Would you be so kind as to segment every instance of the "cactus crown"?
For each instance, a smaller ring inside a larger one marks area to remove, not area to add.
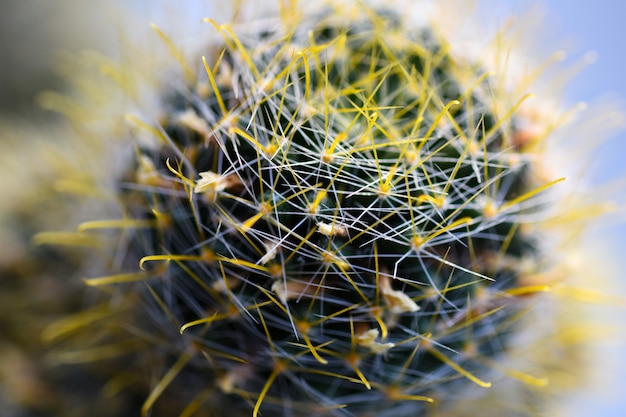
[[[167,114],[158,128],[148,127],[158,141],[136,146],[136,162],[120,183],[119,199],[125,215],[123,220],[84,223],[81,230],[120,227],[127,232],[107,276],[86,280],[91,285],[119,284],[123,294],[139,295],[146,314],[142,326],[169,344],[160,347],[173,362],[142,408],[146,414],[176,375],[181,374],[203,387],[187,412],[204,401],[207,408],[245,415],[322,415],[397,416],[418,414],[466,383],[488,388],[494,371],[489,363],[508,349],[509,337],[526,305],[524,296],[544,289],[525,283],[523,265],[539,262],[536,238],[525,230],[525,214],[542,208],[536,196],[551,184],[535,184],[512,108],[502,111],[497,98],[500,94],[480,66],[451,56],[448,46],[430,28],[409,28],[394,11],[363,8],[353,17],[332,9],[298,20],[297,24],[278,24],[244,35],[211,21],[224,38],[223,45],[210,49],[197,82],[166,96]],[[525,375],[525,381],[542,382]]]

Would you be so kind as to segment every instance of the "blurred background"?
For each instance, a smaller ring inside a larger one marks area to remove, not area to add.
[[[150,22],[157,22],[165,32],[175,30],[178,35],[198,33],[201,18],[207,16],[212,9],[212,0],[189,0],[182,2],[163,0],[91,0],[87,2],[79,0],[2,0],[0,6],[0,52],[3,63],[0,69],[0,111],[9,116],[48,117],[52,116],[41,111],[35,103],[35,96],[44,89],[62,89],[67,86],[54,70],[55,64],[60,53],[67,52],[75,53],[87,49],[102,52],[109,56],[117,56],[120,46],[130,42],[141,43],[142,37],[154,35],[147,27]]]
[[[214,0],[188,0],[184,2],[161,0],[92,0],[88,2],[79,0],[0,0],[0,58],[0,125],[0,148],[2,153],[12,152],[16,143],[4,141],[2,135],[8,125],[20,121],[27,124],[55,123],[55,116],[39,109],[35,103],[36,94],[45,89],[64,90],[65,82],[52,71],[59,51],[77,52],[86,49],[93,49],[115,56],[119,46],[129,38],[135,42],[141,42],[141,36],[153,36],[146,28],[149,22],[155,22],[167,33],[177,33],[177,38],[193,41],[194,34],[200,30],[200,18],[211,14]],[[576,2],[564,0],[548,0],[538,3],[525,0],[484,0],[477,3],[487,24],[501,24],[511,15],[521,14],[530,7],[536,7],[536,13],[545,13],[545,35],[550,42],[537,46],[552,49],[562,47],[570,52],[565,65],[571,64],[591,50],[595,52],[596,62],[588,66],[571,83],[565,98],[568,103],[602,101],[617,102],[626,100],[626,3],[621,0],[597,0],[593,2]],[[626,415],[626,341],[617,339],[608,341],[598,340],[598,350],[605,363],[595,388],[572,400],[567,407],[567,414],[575,417],[593,415],[616,417]],[[591,179],[599,184],[626,178],[626,133],[622,132],[606,143],[590,158]],[[599,232],[606,243],[602,248],[621,260],[626,246],[626,221]],[[618,274],[615,283],[620,294],[626,295],[626,279]],[[626,324],[626,313],[615,318],[617,324]],[[625,196],[615,196],[623,202]]]
[[[624,110],[626,99],[626,2],[619,0],[575,1],[561,0],[546,0],[542,2],[534,2],[523,0],[509,0],[505,2],[487,2],[495,19],[503,19],[512,13],[519,14],[530,7],[537,7],[546,14],[546,22],[551,26],[546,28],[546,33],[554,40],[560,40],[570,55],[564,64],[572,63],[588,52],[592,52],[596,60],[589,65],[570,83],[565,99],[571,103],[582,101],[592,104],[601,102],[614,103]],[[626,416],[626,340],[622,331],[615,339],[598,340],[595,346],[600,362],[600,369],[590,390],[574,397],[566,408],[565,414],[578,417],[594,415],[617,417]],[[624,184],[626,176],[626,132],[622,129],[598,149],[593,155],[589,155],[591,181],[597,184],[615,183],[615,188],[622,193],[614,198],[623,204],[626,200]],[[626,256],[626,219],[623,208],[617,222],[592,233],[590,239],[599,242],[604,241],[600,249],[617,261],[612,284],[621,296],[626,295]],[[622,328],[626,327],[626,310],[613,310],[613,324]],[[553,47],[550,40],[546,46]]]

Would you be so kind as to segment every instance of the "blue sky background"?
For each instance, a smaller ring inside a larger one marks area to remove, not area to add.
[[[626,104],[626,1],[620,0],[575,1],[561,0],[546,0],[540,3],[548,10],[547,22],[553,26],[554,34],[570,41],[572,57],[579,56],[589,50],[595,51],[598,57],[596,62],[584,70],[570,85],[566,98],[572,102],[581,101],[593,102],[600,97],[618,97]],[[598,355],[605,355],[610,366],[606,370],[606,380],[614,382],[609,387],[599,386],[573,399],[570,410],[572,416],[591,416],[620,417],[626,414],[626,340],[619,340],[611,343],[600,344]],[[620,132],[612,140],[601,147],[595,156],[592,175],[599,183],[626,176],[626,132]],[[620,261],[622,268],[626,263],[626,226],[622,224],[602,232],[615,241],[611,251]],[[505,11],[521,10],[532,2],[519,0],[511,0],[498,5]],[[624,274],[618,272],[615,277],[617,286],[621,295],[626,295],[626,287]],[[614,322],[626,328],[626,314],[623,309]],[[623,202],[625,192],[624,187],[617,197]]]
[[[626,1],[619,0],[574,1],[562,0],[547,0],[542,3],[547,8],[548,16],[547,21],[554,25],[555,33],[571,40],[573,48],[572,55],[581,54],[592,49],[598,55],[597,61],[584,70],[570,85],[567,98],[573,101],[583,101],[592,102],[600,97],[615,96],[620,97],[622,102],[626,102]],[[573,401],[571,412],[576,416],[593,416],[620,417],[626,414],[626,339],[600,346],[599,354],[606,355],[611,366],[606,369],[606,379],[613,382],[610,387],[599,387],[581,395]],[[595,156],[596,162],[593,166],[593,176],[600,182],[607,181],[626,176],[626,132],[621,132],[611,141],[602,146]],[[612,253],[620,260],[622,268],[626,263],[626,226],[621,224],[606,232],[614,241]],[[626,295],[626,287],[624,274],[618,272],[615,277],[617,286],[621,295]],[[508,2],[508,7],[514,9],[530,2],[516,0]],[[614,321],[622,326],[626,325],[626,315],[622,309],[620,316]],[[622,186],[621,195],[617,196],[623,203],[625,190]],[[603,391],[612,390],[610,397]]]
[[[546,0],[540,3],[548,12],[546,22],[551,25],[554,37],[565,39],[572,48],[570,53],[572,60],[588,51],[596,51],[598,60],[585,69],[570,85],[568,91],[568,98],[573,101],[583,101],[592,102],[603,96],[616,96],[626,101],[626,1],[619,0],[573,1],[563,0]],[[626,161],[623,157],[626,143],[626,134],[621,134],[601,149],[598,158],[601,162],[593,168],[599,171],[595,174],[597,179],[609,179],[626,174]],[[509,0],[500,3],[501,12],[515,12],[535,3],[525,0]]]

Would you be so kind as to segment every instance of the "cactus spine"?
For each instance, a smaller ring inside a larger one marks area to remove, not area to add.
[[[525,312],[549,285],[528,280],[528,275],[542,269],[541,236],[531,225],[541,214],[550,188],[562,179],[538,180],[529,150],[540,137],[528,133],[516,111],[527,96],[500,98],[505,92],[479,64],[453,55],[445,41],[429,27],[410,27],[396,11],[359,5],[359,9],[330,8],[245,32],[209,20],[224,42],[210,47],[197,74],[187,70],[184,86],[164,95],[166,115],[157,127],[130,116],[135,126],[153,135],[152,143],[135,142],[134,161],[120,179],[117,190],[122,216],[118,219],[88,221],[79,226],[80,235],[92,237],[105,229],[121,229],[104,273],[86,279],[86,284],[104,288],[114,296],[109,308],[119,302],[133,311],[125,330],[131,330],[135,350],[150,350],[164,368],[142,408],[143,415],[156,412],[167,393],[177,393],[186,405],[178,411],[184,415],[379,416],[429,415],[449,406],[458,391],[471,384],[488,390],[499,371],[538,387],[547,383],[542,377],[496,365],[508,351]]]

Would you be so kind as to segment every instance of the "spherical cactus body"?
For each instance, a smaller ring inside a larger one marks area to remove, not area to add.
[[[127,331],[119,346],[131,344],[144,369],[155,361],[160,364],[141,412],[158,414],[162,402],[181,402],[180,415],[365,416],[437,415],[460,402],[468,386],[487,390],[504,375],[536,387],[547,382],[536,369],[509,369],[503,360],[524,327],[524,314],[550,285],[538,278],[548,257],[542,251],[544,235],[533,223],[543,218],[551,188],[563,179],[545,177],[531,150],[544,137],[528,128],[528,119],[517,112],[529,95],[513,96],[481,63],[456,55],[434,27],[410,24],[398,10],[360,5],[353,7],[333,6],[302,15],[284,7],[283,17],[238,30],[207,19],[222,39],[205,50],[197,72],[187,69],[183,80],[163,94],[163,117],[153,125],[134,115],[127,118],[148,140],[133,141],[132,156],[115,187],[121,218],[89,220],[78,227],[80,235],[112,241],[111,258],[89,273],[86,284],[104,289],[111,297],[98,321],[106,323],[98,340]],[[131,311],[125,322],[118,312]]]

